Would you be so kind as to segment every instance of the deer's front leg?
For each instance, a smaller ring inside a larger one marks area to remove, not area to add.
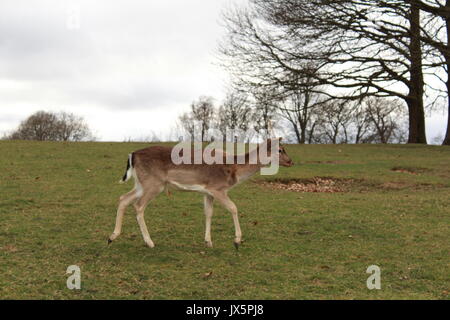
[[[226,193],[222,192],[220,192],[215,194],[215,198],[232,214],[232,216],[235,228],[235,237],[234,244],[237,250],[242,240],[242,235],[238,217],[238,211],[236,206],[231,200]]]
[[[204,198],[204,202],[205,222],[205,242],[206,246],[211,248],[213,245],[212,246],[211,235],[211,224],[213,212],[213,203],[214,199],[213,197],[209,195],[205,195]]]

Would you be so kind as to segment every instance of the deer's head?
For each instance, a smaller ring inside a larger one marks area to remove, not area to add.
[[[280,137],[281,138],[271,139],[267,139],[266,143],[268,155],[271,156],[272,149],[272,145],[278,145],[278,149],[275,149],[278,154],[278,159],[279,165],[286,167],[290,167],[294,165],[294,163],[287,153],[284,147],[281,143],[282,138]]]

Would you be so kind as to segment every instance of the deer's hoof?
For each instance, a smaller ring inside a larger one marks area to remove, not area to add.
[[[236,250],[239,250],[239,247],[241,243],[236,241],[234,241],[234,246]]]
[[[206,247],[211,248],[213,247],[213,245],[211,241],[205,241],[205,243]]]
[[[121,233],[112,233],[108,239],[108,244],[109,244],[117,238],[120,234]]]

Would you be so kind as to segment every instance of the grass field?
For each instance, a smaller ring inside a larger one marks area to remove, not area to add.
[[[450,147],[406,145],[292,145],[285,147],[297,166],[281,169],[277,176],[257,176],[234,189],[230,195],[239,208],[244,243],[238,252],[233,247],[234,230],[230,214],[216,204],[212,227],[213,249],[204,247],[204,221],[202,196],[196,193],[177,192],[170,197],[162,194],[148,207],[145,218],[156,248],[145,247],[132,208],[128,209],[124,222],[123,233],[112,245],[107,246],[107,238],[113,230],[118,197],[132,188],[132,182],[121,186],[117,182],[123,174],[128,153],[148,145],[136,143],[51,143],[0,141],[0,299],[450,299]],[[314,192],[304,193],[273,189],[260,182],[269,180],[310,179],[316,177],[331,177],[345,187],[343,191],[330,193]],[[66,270],[71,264],[81,267],[81,290],[68,290]],[[381,290],[367,290],[367,269],[371,264],[381,267]]]

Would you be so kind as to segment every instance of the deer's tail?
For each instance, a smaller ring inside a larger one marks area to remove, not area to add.
[[[133,164],[133,153],[131,153],[128,158],[126,171],[123,177],[119,182],[120,183],[124,183],[129,180],[132,176]]]

